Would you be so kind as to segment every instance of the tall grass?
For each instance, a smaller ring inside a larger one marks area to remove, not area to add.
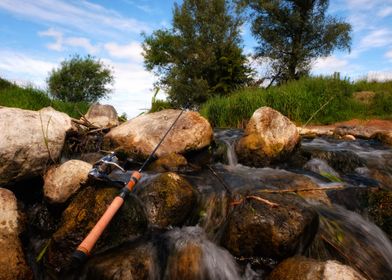
[[[392,83],[370,83],[362,81],[357,83],[352,83],[348,80],[334,77],[308,77],[297,81],[293,81],[281,86],[272,87],[267,90],[260,88],[246,88],[234,93],[227,97],[219,97],[211,99],[204,104],[201,109],[201,114],[208,118],[213,125],[217,127],[238,127],[248,120],[256,109],[262,106],[269,106],[279,111],[298,124],[305,124],[310,118],[314,124],[326,124],[346,120],[353,118],[360,118],[364,119],[372,117],[392,117]],[[360,103],[352,98],[352,93],[356,91],[373,89],[377,92],[372,104],[368,105]]]
[[[0,78],[0,106],[12,107],[31,110],[38,110],[48,106],[50,106],[59,111],[66,113],[70,116],[75,118],[79,118],[80,114],[84,114],[87,112],[89,105],[87,102],[76,102],[78,103],[65,102],[58,100],[51,100],[46,93],[41,90],[30,87],[24,88],[20,87],[5,80]]]

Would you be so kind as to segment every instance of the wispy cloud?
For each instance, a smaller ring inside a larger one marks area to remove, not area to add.
[[[54,38],[55,42],[47,44],[48,49],[56,51],[62,51],[66,48],[69,47],[82,48],[86,51],[91,54],[95,54],[99,51],[99,47],[97,46],[92,45],[89,39],[82,37],[66,37],[62,32],[58,31],[53,28],[49,28],[48,30],[44,31],[38,32],[38,35],[42,37],[50,37]]]
[[[392,63],[392,49],[388,51],[385,55],[385,57],[389,58]]]
[[[27,55],[23,53],[19,53],[14,51],[4,50],[0,50],[0,57],[2,58],[0,61],[0,72],[5,74],[6,77],[12,80],[25,82],[30,81],[34,81],[34,85],[41,87],[45,87],[45,80],[48,74],[53,68],[57,66],[57,62],[45,60]],[[23,79],[21,78],[23,75]]]
[[[114,31],[139,33],[144,30],[146,31],[150,30],[148,24],[139,21],[135,19],[126,17],[115,11],[87,1],[44,0],[27,1],[23,0],[0,0],[0,8],[7,11],[12,14],[40,22],[53,23],[67,27],[71,27],[87,33],[96,32],[114,32]]]
[[[138,42],[132,42],[128,44],[124,45],[120,45],[114,42],[112,42],[105,44],[104,47],[107,51],[111,57],[116,58],[129,59],[136,62],[142,62],[143,58],[141,52],[142,54],[142,48],[140,43]]]
[[[360,40],[359,48],[363,49],[367,49],[377,47],[383,47],[391,44],[392,42],[392,29],[383,28],[381,29],[375,30],[371,32],[367,35],[363,37],[361,41]]]

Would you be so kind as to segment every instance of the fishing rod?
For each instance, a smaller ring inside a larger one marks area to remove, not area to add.
[[[85,262],[90,255],[93,248],[96,243],[114,216],[124,203],[126,199],[132,191],[134,187],[142,177],[141,173],[150,161],[154,156],[157,150],[160,146],[166,137],[172,129],[184,111],[188,107],[185,107],[180,113],[161,139],[149,156],[142,165],[138,171],[134,171],[131,176],[128,182],[120,191],[119,193],[113,200],[104,213],[93,228],[72,254],[72,260],[73,266],[79,266]],[[112,165],[118,168],[120,166],[110,161],[115,157],[114,153],[108,156],[107,156],[101,161],[105,163],[105,169],[108,165]],[[97,172],[100,173],[99,169]]]

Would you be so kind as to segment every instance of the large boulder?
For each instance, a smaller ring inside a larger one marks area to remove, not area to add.
[[[12,192],[6,189],[0,188],[0,279],[4,280],[23,279],[32,279],[31,272],[26,263],[19,235],[22,229],[20,216],[17,209],[17,202],[16,198]]]
[[[101,128],[117,126],[119,124],[117,112],[113,106],[111,105],[102,105],[98,103],[93,103],[90,107],[88,111],[84,117],[93,125]]]
[[[111,130],[105,137],[105,145],[108,149],[119,148],[129,153],[139,155],[146,157],[152,152],[179,114],[180,110],[169,109],[154,113],[145,114],[130,120]],[[213,132],[209,122],[198,113],[189,111],[183,113],[176,124],[169,133],[155,154],[159,157],[173,153],[183,153],[189,151],[202,149],[210,144],[213,136]]]
[[[189,216],[195,206],[197,198],[196,191],[185,179],[173,172],[169,172],[161,174],[157,177],[145,187],[137,189],[136,193],[145,207],[150,222],[155,225],[161,227],[166,227],[170,225],[177,226],[182,225]]]
[[[13,108],[0,107],[0,129],[1,133],[0,142],[0,186],[15,181],[39,175],[45,170],[51,161],[56,161],[60,156],[65,141],[66,133],[71,127],[71,119],[68,115],[59,112],[49,107],[36,111],[25,110]]]
[[[267,278],[267,280],[306,280],[310,279],[315,280],[365,280],[365,278],[352,268],[350,266],[344,265],[334,260],[329,260],[325,262],[298,256],[287,259],[282,262],[271,272]]]
[[[236,147],[236,151],[240,162],[252,166],[262,166],[270,164],[272,162],[283,159],[290,155],[294,149],[300,142],[300,136],[294,123],[277,111],[268,107],[262,107],[254,112],[246,128],[244,137],[239,140]]]
[[[302,199],[298,196],[293,194],[255,194],[252,196],[248,196],[248,199],[234,209],[227,219],[227,223],[222,236],[222,245],[237,257],[260,257],[269,258],[280,260],[293,255],[299,251],[305,250],[317,232],[318,226],[318,214]]]
[[[53,235],[45,257],[46,265],[57,272],[68,263],[73,252],[94,226],[118,193],[118,190],[114,188],[101,188],[97,190],[92,187],[86,187],[77,194],[63,213],[59,227]],[[94,252],[116,246],[123,242],[137,237],[144,233],[147,227],[147,220],[142,205],[134,196],[130,196],[125,202],[110,224],[97,244]]]
[[[92,165],[86,162],[78,160],[69,160],[58,167],[50,169],[46,174],[44,180],[45,180],[44,187],[44,195],[47,201],[51,203],[62,203],[66,202],[68,198],[78,190],[82,184],[86,182],[88,178],[88,174],[92,167]]]

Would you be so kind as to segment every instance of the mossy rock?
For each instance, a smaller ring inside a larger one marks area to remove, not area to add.
[[[368,209],[368,213],[370,217],[374,222],[378,226],[387,234],[390,240],[392,240],[392,191],[386,190],[380,190],[378,191],[374,191],[370,193],[368,202],[369,206]]]
[[[64,212],[62,216],[62,220],[59,227],[52,237],[51,242],[45,257],[45,263],[57,272],[69,261],[72,253],[94,226],[118,193],[118,190],[114,188],[104,188],[96,189],[92,187],[87,187],[78,193]],[[147,220],[142,206],[134,196],[130,196],[116,215],[97,244],[93,252],[105,249],[119,244],[144,233],[147,227]]]
[[[192,212],[197,200],[197,191],[183,178],[175,173],[167,172],[168,173],[163,173],[154,179],[153,181],[143,188],[137,190],[136,193],[145,206],[147,215],[150,222],[152,224],[159,227],[166,227],[170,225],[175,226],[179,226],[183,224]]]
[[[174,172],[178,171],[182,168],[183,168],[187,165],[187,161],[185,157],[179,154],[173,153],[166,155],[159,158],[151,164],[148,168],[148,170],[156,172],[165,172],[170,171]]]
[[[296,195],[292,194],[257,194],[258,197],[278,205],[273,207],[267,203],[256,199],[247,199],[243,203],[236,207],[228,218],[222,239],[222,245],[237,257],[264,257],[279,260],[294,255],[299,249],[304,250],[313,239],[318,228],[318,215],[303,199]]]

